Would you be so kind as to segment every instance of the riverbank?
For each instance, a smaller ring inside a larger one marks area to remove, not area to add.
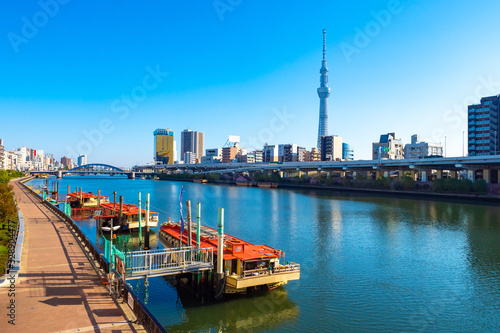
[[[417,190],[397,189],[387,188],[383,189],[349,186],[345,186],[339,182],[331,182],[335,185],[330,185],[319,182],[315,184],[309,183],[297,183],[293,180],[281,181],[278,180],[278,188],[327,191],[331,192],[335,191],[357,193],[369,193],[375,195],[382,195],[390,197],[399,197],[404,196],[410,198],[415,198],[420,199],[424,198],[449,199],[456,200],[473,201],[479,203],[496,204],[500,202],[500,195],[490,194],[452,193],[435,192],[431,190],[432,186],[428,184],[427,189]],[[179,176],[165,175],[160,175],[160,180],[189,182],[193,182],[193,179],[207,179],[207,183],[226,185],[235,185],[235,181],[227,179],[214,179],[210,177],[205,178],[200,175],[189,175],[184,174]],[[276,179],[271,180],[276,181]]]
[[[481,202],[496,203],[500,203],[500,196],[467,194],[446,193],[442,193],[426,191],[388,190],[390,189],[376,189],[360,188],[336,186],[309,185],[295,184],[285,184],[281,183],[278,187],[280,188],[299,189],[311,189],[323,191],[335,191],[357,193],[369,193],[378,195],[382,195],[390,197],[402,197],[400,196],[419,198],[435,198],[454,199],[471,200]]]

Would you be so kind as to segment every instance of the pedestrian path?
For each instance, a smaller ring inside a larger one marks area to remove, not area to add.
[[[37,200],[34,195],[16,181],[12,181],[16,198],[25,222],[25,235],[19,277],[14,287],[8,286],[0,289],[0,308],[3,309],[0,318],[0,332],[9,332],[146,332],[141,326],[131,323],[124,313],[128,309],[114,301],[111,297],[85,254],[63,220],[58,217]],[[15,326],[8,322],[14,319]],[[15,317],[9,316],[13,312]],[[14,303],[14,311],[11,310]]]

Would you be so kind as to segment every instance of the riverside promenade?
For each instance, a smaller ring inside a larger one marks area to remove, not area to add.
[[[0,288],[0,305],[1,311],[0,332],[6,332],[119,332],[146,332],[142,326],[131,323],[135,319],[127,304],[119,304],[112,299],[89,260],[63,220],[58,217],[44,206],[16,180],[12,182],[16,198],[25,222],[25,232],[19,278],[15,283],[13,294],[9,286]],[[7,315],[13,312],[8,309],[13,299],[15,306],[15,326],[8,322],[13,319]]]

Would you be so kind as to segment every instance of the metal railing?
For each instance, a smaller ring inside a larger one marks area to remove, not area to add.
[[[295,271],[300,271],[300,264],[290,262],[289,264],[278,267],[273,270],[273,273],[279,273]]]
[[[188,272],[195,272],[203,270],[213,269],[213,248],[196,249],[191,247],[185,248],[175,248],[158,250],[125,252],[125,274],[127,279],[134,278],[170,275]]]

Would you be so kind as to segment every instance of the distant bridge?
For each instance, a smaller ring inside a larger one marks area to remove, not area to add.
[[[80,166],[67,170],[43,171],[30,171],[30,174],[48,174],[56,176],[60,178],[68,174],[91,175],[107,174],[110,175],[126,175],[130,178],[135,178],[135,171],[128,171],[111,165],[98,163],[93,163]]]

